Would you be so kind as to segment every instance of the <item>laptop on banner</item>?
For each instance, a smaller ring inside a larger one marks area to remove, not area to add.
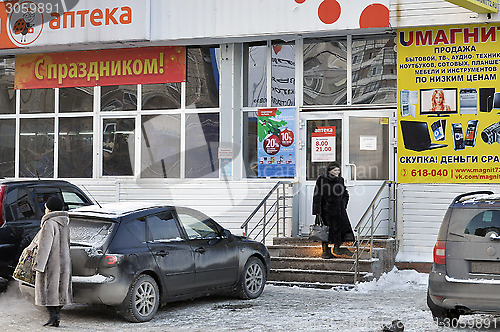
[[[445,144],[431,143],[428,126],[426,122],[414,121],[407,121],[403,120],[400,121],[404,144],[405,148],[409,150],[421,151],[439,148],[448,146]]]

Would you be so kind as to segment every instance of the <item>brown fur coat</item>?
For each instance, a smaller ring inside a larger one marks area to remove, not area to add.
[[[35,304],[41,306],[60,306],[72,303],[71,264],[70,254],[69,219],[68,213],[64,211],[54,211],[46,214],[42,217],[41,224],[41,229],[35,237],[31,245],[38,245],[38,251],[34,266],[36,272],[35,287]]]

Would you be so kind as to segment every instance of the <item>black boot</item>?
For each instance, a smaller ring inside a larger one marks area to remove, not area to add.
[[[331,251],[327,242],[323,242],[322,245],[322,258],[325,259],[330,259],[334,257],[331,252]]]
[[[333,254],[334,257],[341,258],[351,258],[353,255],[353,253],[347,249],[345,248],[341,248],[340,245],[334,245]]]
[[[59,326],[60,318],[58,311],[60,307],[54,306],[47,306],[47,309],[49,313],[50,314],[49,319],[43,326],[47,326],[49,325],[57,327]]]

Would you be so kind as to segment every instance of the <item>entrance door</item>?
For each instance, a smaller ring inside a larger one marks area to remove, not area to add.
[[[299,133],[301,141],[299,176],[300,186],[300,219],[297,232],[304,235],[309,233],[309,226],[315,222],[312,213],[312,198],[316,179],[330,162],[335,161],[341,165],[341,174],[344,178],[350,195],[348,213],[353,229],[357,224],[385,180],[394,180],[394,130],[393,126],[394,112],[390,111],[330,111],[302,112]],[[376,235],[387,235],[389,225],[383,221]],[[387,219],[382,214],[381,219]]]

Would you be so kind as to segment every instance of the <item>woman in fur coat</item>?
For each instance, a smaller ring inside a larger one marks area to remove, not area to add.
[[[319,176],[316,182],[313,199],[313,214],[321,217],[325,225],[329,226],[329,233],[328,242],[323,242],[322,247],[323,251],[322,258],[345,257],[351,257],[352,253],[345,248],[339,248],[343,242],[354,241],[354,234],[346,210],[349,198],[349,195],[344,183],[344,179],[340,175],[340,165],[334,162],[328,165],[325,174]],[[334,245],[332,254],[329,247],[329,243]]]
[[[41,223],[41,227],[32,244],[38,246],[38,251],[33,267],[36,272],[35,285],[35,304],[39,306],[46,306],[50,315],[48,322],[45,325],[59,326],[60,320],[60,310],[64,305],[72,303],[71,264],[70,253],[69,220],[69,216],[67,212],[63,211],[64,203],[60,198],[54,196],[49,198],[45,204],[45,214],[42,218]]]

